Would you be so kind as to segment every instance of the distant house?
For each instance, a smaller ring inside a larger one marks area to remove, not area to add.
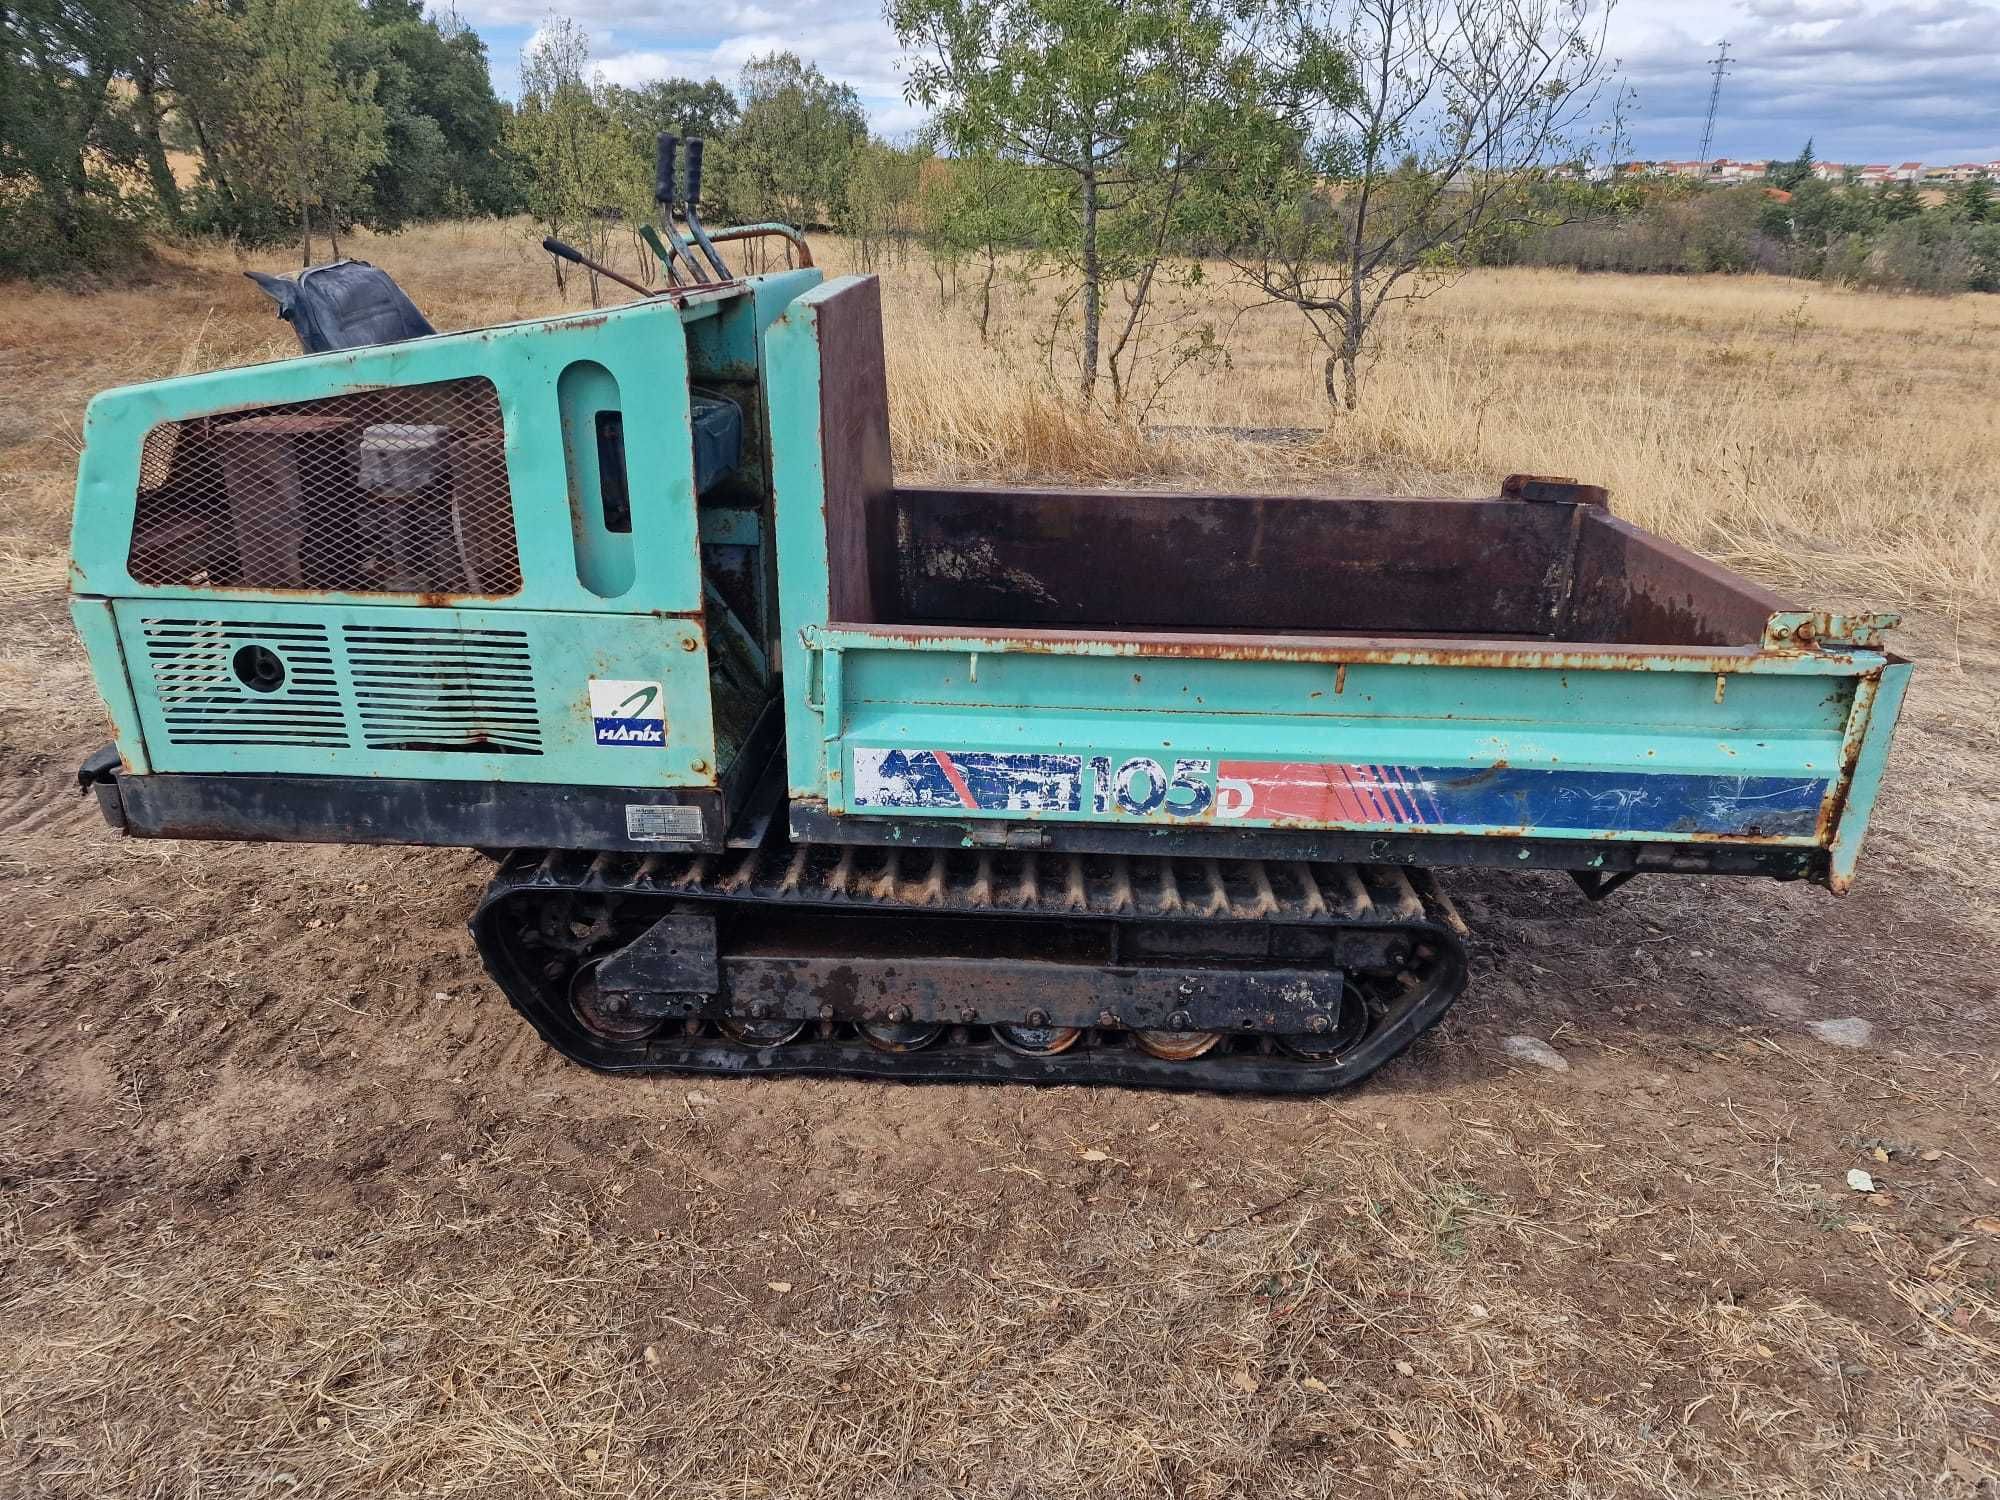
[[[1895,170],[1895,176],[1898,181],[1909,182],[1915,182],[1922,176],[1924,168],[1921,162],[1910,161],[1900,164]]]
[[[1867,164],[1858,169],[1857,179],[1861,184],[1871,186],[1885,185],[1895,178],[1895,170],[1886,164]]]
[[[1825,182],[1840,182],[1844,181],[1850,168],[1847,164],[1823,161],[1814,163],[1813,175],[1816,179]]]
[[[1708,173],[1709,180],[1726,184],[1733,184],[1760,181],[1767,175],[1768,163],[1761,161],[1737,161],[1721,157],[1709,164]]]

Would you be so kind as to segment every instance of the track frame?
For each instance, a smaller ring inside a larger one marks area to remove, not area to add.
[[[984,851],[909,851],[774,843],[741,854],[645,857],[530,851],[513,855],[496,875],[470,926],[491,975],[539,1035],[567,1058],[603,1072],[844,1076],[879,1080],[1091,1084],[1270,1094],[1320,1094],[1362,1081],[1440,1020],[1466,983],[1465,927],[1424,871],[1207,859],[1147,860]],[[714,992],[676,990],[705,965],[685,950],[695,917],[715,922]],[[1214,1030],[1221,1040],[1196,1056],[1161,1057],[1142,1046],[1144,1038]],[[756,1045],[730,1037],[728,1031],[787,1036],[781,1045]],[[883,1044],[900,1026],[924,1037],[914,1048]],[[1059,1036],[1044,1053],[1022,1048],[1020,1036]],[[769,984],[771,975],[805,970],[809,983]],[[617,980],[595,989],[593,975],[610,969]]]

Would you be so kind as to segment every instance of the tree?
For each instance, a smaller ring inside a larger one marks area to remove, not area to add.
[[[842,209],[851,156],[868,138],[867,115],[854,88],[828,80],[818,68],[787,51],[752,59],[742,70],[739,87],[740,117],[712,193],[738,219],[780,218],[802,226],[825,225]]]
[[[1951,211],[1954,217],[1967,224],[1983,224],[2000,221],[2000,202],[1996,202],[1991,183],[1985,177],[1976,177],[1965,183],[1951,203]]]
[[[112,91],[115,78],[128,71],[142,31],[140,14],[119,0],[87,5],[61,0],[21,0],[0,6],[0,267],[49,274],[117,258],[120,235],[131,219],[99,148],[103,131],[118,107]]]
[[[924,151],[867,140],[850,155],[843,193],[841,228],[856,240],[860,270],[874,271],[877,257],[885,242],[904,243],[917,226],[917,202],[921,172],[929,156]]]
[[[1888,222],[1902,222],[1920,217],[1924,211],[1922,201],[1914,182],[1906,179],[1891,189],[1885,189],[1880,196],[1878,207],[1881,217]]]
[[[1815,144],[1810,136],[1797,156],[1789,162],[1771,161],[1767,166],[1767,182],[1772,186],[1787,191],[1793,191],[1806,182],[1815,180]]]
[[[239,119],[247,124],[235,144],[250,181],[297,220],[303,265],[311,265],[314,215],[317,211],[338,255],[337,231],[365,208],[367,175],[386,155],[383,109],[375,102],[375,74],[343,80],[334,63],[335,46],[362,21],[354,0],[249,0],[242,23],[256,62],[245,84]]]
[[[903,46],[920,49],[905,90],[909,99],[932,109],[946,145],[958,157],[998,156],[1042,168],[1048,190],[1040,206],[1039,239],[1071,286],[1062,306],[1080,305],[1079,381],[1082,401],[1092,402],[1100,376],[1109,375],[1115,402],[1122,402],[1141,346],[1161,269],[1171,252],[1214,218],[1220,199],[1206,171],[1219,145],[1246,115],[1246,84],[1255,72],[1252,52],[1236,22],[1256,12],[1255,0],[890,0],[888,14]],[[1125,290],[1125,315],[1106,336],[1106,295],[1116,285]]]
[[[527,171],[526,195],[530,210],[548,236],[580,241],[583,252],[600,261],[607,258],[614,216],[627,214],[636,202],[650,201],[642,186],[651,156],[635,157],[624,134],[613,121],[602,86],[588,73],[589,41],[586,32],[565,17],[551,17],[521,56],[520,98],[510,124],[510,141]],[[558,290],[567,287],[563,261],[552,258]],[[588,275],[593,305],[598,299],[598,278],[594,272]]]
[[[365,0],[364,24],[344,34],[335,50],[336,68],[348,79],[376,75],[375,99],[384,112],[386,154],[368,175],[370,224],[383,230],[442,216],[451,205],[494,213],[514,207],[513,185],[501,156],[502,112],[491,85],[484,45],[475,33],[455,20],[425,16],[422,0]]]
[[[656,137],[661,133],[719,141],[735,128],[740,114],[736,97],[726,85],[713,78],[702,81],[681,77],[651,80],[634,88],[611,86],[606,89],[606,103],[615,121],[625,130],[644,160],[652,161]]]
[[[943,302],[946,275],[968,258],[977,264],[980,277],[978,319],[982,344],[989,336],[994,288],[1002,276],[1003,258],[1024,251],[1032,257],[1037,188],[1032,169],[989,152],[926,162],[919,186],[917,211]]]
[[[1359,402],[1361,361],[1384,307],[1419,298],[1478,257],[1486,241],[1559,216],[1546,169],[1577,155],[1573,136],[1587,118],[1605,76],[1604,13],[1592,0],[1305,0],[1286,16],[1266,91],[1273,128],[1240,137],[1248,153],[1234,167],[1241,180],[1259,185],[1233,262],[1264,297],[1298,308],[1327,352],[1323,378],[1329,401],[1351,409]]]

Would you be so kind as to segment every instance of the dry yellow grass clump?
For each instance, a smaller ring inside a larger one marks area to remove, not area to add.
[[[1331,413],[1324,398],[1318,348],[1290,309],[1258,305],[1219,278],[1168,294],[1165,313],[1184,328],[1212,322],[1227,360],[1189,368],[1147,409],[1147,422],[1077,407],[1069,350],[1043,348],[1056,301],[1047,283],[1002,282],[989,342],[981,342],[967,295],[941,305],[937,281],[919,249],[884,260],[895,444],[905,474],[966,479],[1070,478],[1084,482],[1389,489],[1393,492],[1489,493],[1507,471],[1571,474],[1609,485],[1622,516],[1777,581],[1888,599],[1922,597],[1959,606],[1994,587],[2000,532],[2000,297],[1897,298],[1767,278],[1648,278],[1531,271],[1479,272],[1385,318],[1360,411]],[[86,297],[8,287],[0,327],[0,373],[22,398],[0,418],[0,446],[15,471],[0,492],[0,551],[31,554],[59,535],[81,405],[101,385],[293,352],[289,334],[235,269],[284,263],[282,252],[246,258],[207,248],[168,252],[156,284]],[[565,305],[527,224],[442,225],[391,237],[358,236],[346,249],[389,268],[443,329],[555,311]],[[834,273],[852,268],[852,246],[825,240],[819,258]]]

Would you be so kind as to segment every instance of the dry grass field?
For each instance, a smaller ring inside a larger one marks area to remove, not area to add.
[[[1171,390],[1150,432],[1074,412],[1041,378],[1045,290],[1008,290],[990,347],[917,258],[886,270],[898,465],[908,474],[1473,493],[1520,469],[1607,482],[1617,511],[1823,604],[1899,604],[1919,670],[1860,884],[1850,897],[1766,884],[1642,880],[1596,907],[1555,876],[1456,875],[1450,885],[1477,935],[1472,989],[1436,1034],[1356,1094],[1309,1102],[801,1081],[609,1081],[550,1059],[482,978],[463,925],[488,866],[456,852],[120,843],[64,791],[71,768],[106,732],[62,604],[68,494],[83,403],[106,384],[290,353],[290,336],[223,251],[168,252],[148,282],[83,296],[0,285],[0,898],[8,915],[0,963],[0,1495],[29,1497],[412,1496],[933,1497],[1974,1496],[2000,1489],[2000,1000],[2000,616],[2000,298],[1896,299],[1779,282],[1479,274],[1412,309],[1388,328],[1363,411],[1325,423],[1316,359],[1287,312],[1218,303],[1230,363]],[[356,242],[447,329],[556,307],[546,261],[519,227],[483,225]],[[1567,1070],[1526,1066],[1504,1044],[1523,1034],[1551,1044]]]

